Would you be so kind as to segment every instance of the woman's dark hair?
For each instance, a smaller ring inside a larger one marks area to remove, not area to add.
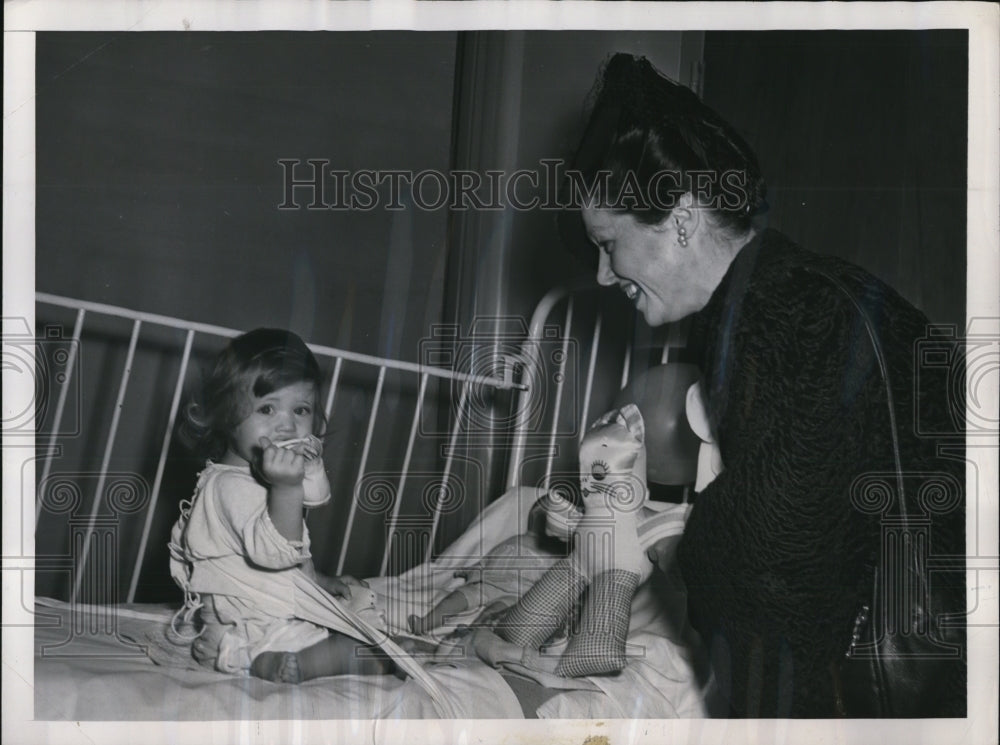
[[[680,195],[691,193],[699,205],[710,208],[719,227],[740,234],[751,228],[751,218],[765,208],[766,187],[755,154],[738,133],[689,89],[675,83],[656,70],[647,59],[618,52],[606,62],[591,93],[590,118],[564,183],[561,203],[569,207],[559,217],[560,233],[574,251],[585,248],[592,264],[594,252],[583,231],[579,210],[593,199],[598,206],[633,214],[638,221],[656,225],[672,212]]]
[[[243,334],[233,339],[216,359],[213,369],[202,390],[200,400],[193,400],[186,409],[182,437],[193,444],[200,457],[219,460],[227,450],[231,433],[251,412],[251,397],[261,397],[294,383],[305,382],[314,384],[318,393],[321,386],[321,373],[316,358],[299,336],[289,331],[261,328]],[[325,428],[325,416],[317,405],[313,413],[313,434],[322,434]]]

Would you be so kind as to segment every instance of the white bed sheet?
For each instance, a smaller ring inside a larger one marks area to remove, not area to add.
[[[70,618],[105,619],[108,613],[82,607],[73,615],[66,603],[40,598],[36,602],[35,659],[35,719],[87,721],[154,720],[389,719],[440,718],[432,700],[415,681],[388,676],[343,676],[313,680],[297,685],[273,683],[250,677],[230,676],[201,668],[179,647],[173,647],[162,635],[172,613],[170,608],[144,605],[120,606],[116,610],[117,635],[90,628],[82,635],[70,634]],[[523,715],[516,698],[495,670],[471,660],[445,666],[436,666],[430,671],[444,689],[464,693],[454,698],[461,718],[515,718]],[[127,644],[130,640],[145,648],[145,652]],[[70,637],[73,643],[60,646]]]
[[[415,681],[386,676],[338,676],[289,685],[221,674],[197,666],[185,648],[172,645],[164,635],[173,609],[165,606],[135,605],[114,608],[115,629],[109,625],[109,609],[78,606],[73,613],[67,603],[39,597],[36,601],[35,655],[35,720],[212,720],[440,718],[433,701]],[[633,657],[620,675],[565,679],[516,668],[504,670],[561,691],[539,706],[533,714],[545,718],[660,718],[705,716],[703,660],[687,623],[683,588],[661,577],[641,587],[633,602],[629,641]],[[384,602],[391,631],[404,631],[409,613],[424,613],[459,582],[453,570],[468,566],[503,539],[524,531],[531,506],[541,493],[535,489],[517,488],[493,502],[443,555],[398,577],[370,579],[370,584]],[[426,667],[448,694],[460,718],[521,718],[521,705],[499,672],[470,656]],[[73,619],[87,627],[79,634],[70,629]]]

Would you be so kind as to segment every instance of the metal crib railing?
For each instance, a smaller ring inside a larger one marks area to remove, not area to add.
[[[163,435],[136,558],[126,596],[126,603],[134,600],[148,545],[153,518],[160,494],[168,452],[173,435],[196,334],[228,339],[241,334],[238,330],[127,309],[100,303],[77,300],[39,292],[36,296],[36,303],[76,310],[68,357],[65,361],[38,484],[44,486],[52,470],[54,457],[59,451],[60,424],[65,412],[67,397],[77,361],[76,354],[87,317],[98,315],[131,320],[132,324],[124,365],[121,370],[111,422],[104,441],[102,458],[95,495],[89,513],[87,526],[76,538],[82,545],[74,548],[75,562],[71,601],[75,602],[88,571],[87,564],[105,494],[106,480],[141,329],[149,325],[182,330],[185,334],[180,366]],[[386,374],[389,369],[419,376],[419,386],[397,492],[401,494],[409,469],[429,381],[433,379],[456,381],[461,384],[460,400],[452,424],[441,489],[446,488],[471,386],[490,386],[504,391],[521,387],[509,374],[498,377],[464,373],[460,371],[373,356],[327,346],[309,344],[316,356],[333,360],[333,370],[324,403],[325,415],[330,417],[345,361],[378,369],[378,376],[355,484],[355,490],[365,475]],[[342,574],[349,540],[354,525],[358,499],[352,499],[336,571]],[[397,499],[388,518],[390,535],[399,516],[401,501]],[[430,548],[440,521],[440,499],[432,517]],[[386,572],[392,543],[387,540],[383,556],[381,574]],[[41,516],[43,501],[39,494],[35,510],[36,526]]]
[[[545,441],[530,443],[530,427],[525,426],[533,392],[527,384],[517,392],[514,434],[506,477],[507,487],[521,484],[524,466],[533,453],[544,461],[544,474],[540,483],[543,489],[549,488],[558,454],[559,424],[564,406],[576,403],[579,409],[573,415],[576,444],[583,440],[589,422],[604,413],[604,409],[598,411],[593,407],[611,404],[608,396],[599,396],[595,388],[602,348],[602,329],[605,319],[594,296],[602,290],[592,282],[553,288],[536,305],[518,363],[525,365],[520,381],[533,381],[543,377],[546,360],[539,347],[555,338],[561,340],[564,349],[551,373],[557,389],[551,405],[545,412],[546,422],[541,428]],[[650,365],[667,363],[672,350],[685,347],[684,328],[681,323],[668,324],[665,335],[658,334],[648,342],[655,354],[653,359],[636,357],[636,318],[634,312],[628,315],[623,348],[617,362],[604,352],[604,372],[613,377],[618,390],[624,390],[634,375]],[[580,375],[570,376],[572,357],[566,353],[568,344],[575,339],[587,341],[579,347],[584,353],[578,361]],[[573,377],[578,387],[582,387],[582,394],[573,402],[563,395],[563,387]],[[579,319],[574,316],[579,301],[586,301],[587,318]],[[551,334],[552,325],[560,326],[557,334]],[[554,320],[562,310],[561,326]]]
[[[475,385],[513,392],[513,415],[505,419],[510,438],[506,480],[507,487],[518,485],[529,462],[544,462],[544,474],[538,484],[548,489],[561,441],[569,451],[581,439],[595,408],[611,400],[596,395],[595,384],[601,355],[603,318],[598,303],[585,302],[587,320],[574,317],[578,299],[598,290],[593,285],[553,289],[537,305],[520,350],[494,356],[489,375],[383,358],[316,344],[309,345],[318,358],[332,360],[333,366],[324,402],[325,415],[330,418],[346,362],[378,371],[345,529],[335,571],[342,574],[358,508],[358,489],[365,477],[387,371],[396,371],[417,376],[418,384],[414,409],[395,493],[401,496],[406,485],[430,380],[449,381],[460,384],[444,458],[440,490],[424,547],[424,560],[431,560],[435,537],[441,521],[443,494],[452,475],[459,437],[468,424],[470,392]],[[95,316],[131,320],[128,347],[118,381],[114,409],[104,440],[96,490],[86,520],[79,520],[75,538],[71,602],[76,602],[85,578],[107,568],[88,569],[100,514],[105,496],[106,481],[141,331],[148,327],[161,327],[185,332],[180,364],[163,433],[138,548],[125,599],[134,602],[149,543],[154,514],[161,493],[168,454],[174,433],[196,336],[231,338],[243,332],[233,329],[38,292],[36,303],[75,310],[72,336],[43,453],[40,487],[46,484],[59,448],[60,427],[77,361],[76,354],[87,320]],[[625,388],[636,365],[633,361],[633,327],[617,337],[625,341],[620,361],[604,360],[618,388]],[[395,499],[389,514],[380,574],[387,573],[403,499]],[[554,391],[532,389],[536,381],[547,372],[555,383]],[[584,352],[578,359],[568,354],[575,328]],[[560,432],[559,421],[567,413],[576,423],[571,433]],[[663,362],[676,339],[673,330],[662,353]],[[39,493],[34,514],[38,525],[44,501]],[[543,346],[562,350],[550,359],[540,352]],[[533,415],[529,408],[536,405],[540,395],[544,397],[540,414]],[[567,382],[571,379],[578,389],[567,394]],[[561,322],[555,319],[562,308]]]

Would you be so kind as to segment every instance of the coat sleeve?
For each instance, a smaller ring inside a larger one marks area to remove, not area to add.
[[[803,277],[785,286],[786,293],[748,295],[735,315],[726,316],[718,335],[725,340],[708,381],[709,408],[725,469],[697,497],[677,554],[688,591],[691,621],[723,659],[716,667],[728,671],[733,701],[780,695],[781,681],[822,679],[831,659],[843,653],[862,589],[873,533],[872,521],[851,505],[851,489],[856,477],[892,461],[884,421],[888,417],[880,375],[862,319],[837,289],[820,278]]]

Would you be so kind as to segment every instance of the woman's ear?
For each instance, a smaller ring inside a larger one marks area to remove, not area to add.
[[[686,192],[677,199],[676,204],[668,215],[653,227],[658,232],[667,232],[675,229],[680,225],[684,225],[689,236],[693,232],[697,222],[695,203],[690,192]]]
[[[678,230],[681,246],[687,246],[687,240],[696,233],[699,228],[702,216],[701,211],[690,192],[686,192],[678,200],[677,206],[673,209],[668,218],[668,225]]]
[[[676,221],[682,223],[695,219],[695,200],[690,192],[686,192],[678,198],[677,203],[671,213],[671,217]]]

